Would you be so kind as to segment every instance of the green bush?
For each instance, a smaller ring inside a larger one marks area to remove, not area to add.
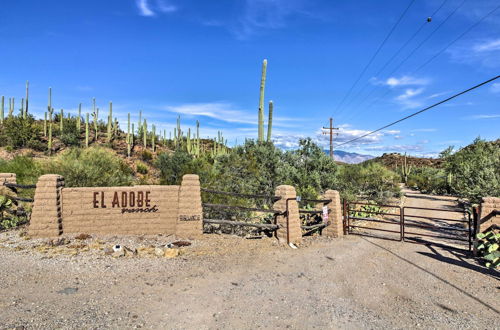
[[[108,149],[97,147],[84,149],[74,148],[66,151],[56,157],[45,164],[43,169],[45,173],[53,173],[62,175],[65,179],[65,185],[68,187],[87,187],[110,186],[122,186],[131,185],[133,181],[132,172],[131,168],[119,157],[114,154],[114,152]]]
[[[500,140],[487,142],[478,138],[470,145],[445,158],[445,164],[446,172],[451,174],[450,184],[452,193],[468,198],[474,202],[479,202],[481,197],[490,196],[500,196]]]
[[[413,170],[408,177],[408,181],[407,183],[408,187],[420,190],[421,192],[431,194],[441,194],[441,195],[449,193],[448,177],[444,169],[440,169],[428,167],[419,167],[413,169]]]
[[[0,173],[16,173],[17,178],[17,182],[23,184],[35,184],[42,173],[42,170],[40,166],[32,157],[22,156],[17,156],[10,160],[5,160],[0,158]]]
[[[0,136],[0,141],[1,146],[9,146],[15,149],[25,147],[27,147],[30,142],[38,139],[37,133],[40,129],[31,114],[28,114],[25,120],[22,115],[12,116],[5,118],[2,128]]]
[[[369,163],[353,165],[343,165],[340,167],[336,185],[336,189],[340,191],[341,195],[348,200],[354,200],[361,196],[366,199],[374,200],[380,202],[385,202],[391,198],[400,196],[399,179],[399,175],[378,163]]]
[[[138,173],[142,174],[146,174],[148,173],[148,169],[147,165],[140,161],[137,161],[136,164],[136,168]]]

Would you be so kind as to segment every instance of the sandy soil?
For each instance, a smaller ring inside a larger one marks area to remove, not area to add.
[[[151,254],[114,258],[104,253],[112,242],[135,248],[161,246],[172,241],[173,237],[107,238],[94,237],[81,241],[72,239],[60,246],[50,247],[47,241],[27,239],[18,230],[0,233],[0,328],[59,328],[64,329],[129,328],[179,329],[330,328],[341,329],[424,328],[457,329],[469,328],[486,329],[498,327],[500,278],[498,272],[487,270],[463,253],[430,246],[351,235],[342,239],[310,238],[297,250],[278,246],[274,239],[251,240],[229,236],[209,235],[187,247],[181,247],[179,257],[169,259]]]

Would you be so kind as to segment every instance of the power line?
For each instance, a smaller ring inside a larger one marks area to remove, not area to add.
[[[438,8],[427,18],[406,42],[402,44],[402,45],[384,65],[375,73],[375,77],[379,76],[390,63],[400,54],[402,50],[407,47],[423,29],[427,24],[431,22],[433,17],[441,10],[448,0],[444,0]],[[368,80],[363,87],[358,92],[346,106],[347,106],[360,95],[363,94],[362,93],[370,83]],[[367,95],[371,95],[371,91],[370,93]]]
[[[500,8],[500,5],[499,5],[471,26],[465,31],[461,34],[455,39],[446,46],[440,51],[433,56],[427,61],[420,66],[415,70],[411,73],[418,71],[425,66],[431,62],[437,57],[440,55],[456,42],[469,32],[484,20]]]
[[[350,143],[358,140],[372,134],[394,125],[405,120],[431,109],[439,105],[447,102],[455,98],[471,91],[489,83],[499,78],[500,78],[500,74],[494,77],[479,84],[474,86],[454,95],[427,107],[412,114],[395,121],[382,127],[375,130],[369,132],[361,136],[342,143],[337,145],[336,147]]]
[[[462,38],[474,28],[491,15],[499,9],[500,9],[500,5],[499,5],[478,20],[445,47],[435,54],[428,60],[422,64],[414,70],[410,72],[410,75],[415,73],[430,63],[436,58],[444,52],[451,46],[455,43]],[[368,105],[365,110],[371,107],[381,99],[382,99],[392,91],[389,89],[377,99]],[[365,102],[375,89],[375,87],[358,105],[358,107]],[[349,118],[351,119],[354,117],[352,116]]]
[[[463,0],[437,27],[424,39],[397,65],[388,75],[388,78],[395,73],[403,64],[415,54],[417,50],[421,48],[441,27],[464,5],[467,0]],[[357,105],[356,108],[362,104],[378,89],[376,85]],[[442,9],[440,8],[445,4],[443,3],[438,9]],[[384,96],[388,93],[384,93],[383,97]]]
[[[345,101],[350,95],[352,91],[357,84],[380,51],[394,31],[406,13],[415,1],[416,0],[412,0],[400,16],[387,35],[379,46],[376,51],[372,56],[371,58],[358,77],[348,91],[339,104],[336,109],[336,111],[338,111]]]

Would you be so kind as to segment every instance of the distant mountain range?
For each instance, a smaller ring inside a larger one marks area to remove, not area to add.
[[[334,150],[334,159],[337,161],[352,164],[357,164],[362,162],[368,160],[375,158],[375,157],[371,155],[367,155],[350,152],[346,152],[341,150]],[[325,149],[325,153],[329,155],[329,149]]]

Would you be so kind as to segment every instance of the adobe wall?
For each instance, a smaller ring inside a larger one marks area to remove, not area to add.
[[[72,188],[63,188],[62,193],[62,205],[63,233],[68,234],[88,233],[103,234],[156,234],[160,233],[175,234],[178,211],[179,186],[151,186],[118,187]]]
[[[78,234],[82,233],[119,235],[134,234],[175,234],[180,237],[193,238],[202,235],[202,213],[200,183],[197,175],[185,175],[180,186],[172,186],[150,185],[127,187],[100,187],[64,188],[64,179],[58,175],[44,175],[39,178],[35,192],[35,199],[29,229],[29,235],[37,237],[50,237],[62,234]]]
[[[491,212],[495,210],[500,210],[500,197],[484,197],[481,204],[480,209],[480,213],[479,218],[482,220],[487,217],[490,218],[480,225],[480,232],[484,231],[492,225],[495,224],[500,226],[500,216],[490,216]]]
[[[338,191],[334,190],[327,190],[320,198],[326,200],[332,200],[325,205],[329,210],[328,218],[326,222],[328,225],[324,230],[324,234],[329,237],[339,237],[343,236],[343,222],[342,209],[340,199],[340,195]]]

